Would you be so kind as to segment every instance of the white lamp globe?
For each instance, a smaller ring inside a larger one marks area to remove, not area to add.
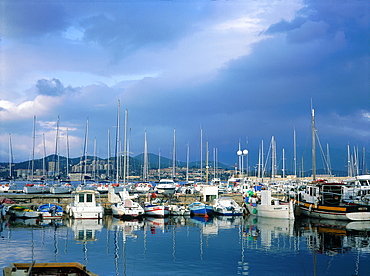
[[[248,154],[248,150],[246,149],[243,150],[243,155],[247,155]]]
[[[243,152],[240,150],[238,150],[237,153],[237,155],[242,155]]]

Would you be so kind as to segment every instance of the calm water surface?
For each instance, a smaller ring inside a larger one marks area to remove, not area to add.
[[[293,222],[273,219],[233,217],[235,218],[215,217],[208,220],[191,218],[145,219],[141,221],[121,221],[108,216],[101,220],[65,220],[55,223],[39,222],[35,220],[3,221],[0,227],[1,269],[13,262],[79,262],[86,265],[89,270],[101,276],[110,275],[320,275],[370,275],[370,223],[353,223],[333,221],[323,221],[304,219]]]

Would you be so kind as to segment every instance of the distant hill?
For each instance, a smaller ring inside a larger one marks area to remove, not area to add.
[[[148,169],[158,169],[160,164],[161,169],[172,167],[172,160],[161,156],[159,161],[159,156],[155,154],[149,153],[148,156]],[[130,168],[130,172],[136,175],[140,175],[142,173],[144,154],[140,154],[134,157],[130,157],[129,162]],[[31,161],[26,161],[13,164],[13,170],[24,169],[31,169]],[[8,168],[9,164],[6,162],[0,162],[0,177],[4,178],[9,175]],[[67,158],[64,156],[59,156],[59,167],[62,174],[65,173],[67,164]],[[75,158],[69,158],[68,163],[70,168],[79,163],[84,159],[80,157]],[[58,158],[55,154],[45,157],[45,165],[48,166],[49,162],[57,162]],[[36,159],[34,162],[34,170],[42,169],[44,161],[43,159]],[[333,170],[332,173],[334,176],[343,177],[348,176],[346,171]],[[233,167],[219,162],[217,164],[217,168],[227,170],[233,169]],[[194,161],[189,163],[189,169],[200,168],[200,161]],[[87,160],[94,160],[95,158],[106,163],[109,160],[87,155]],[[175,162],[177,167],[186,167],[186,162],[179,161]],[[318,169],[316,175],[327,175],[327,171],[322,169]],[[309,177],[312,175],[312,171],[310,170],[304,173],[304,177]],[[114,165],[115,163],[115,157],[110,157],[110,163]],[[293,173],[287,170],[285,175],[292,175]],[[203,161],[203,168],[205,168],[205,161]],[[208,165],[213,166],[213,162]],[[267,170],[266,177],[269,173]]]

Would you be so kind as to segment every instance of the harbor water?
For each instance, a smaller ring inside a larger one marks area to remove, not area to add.
[[[71,219],[40,221],[33,219],[9,221],[3,220],[0,226],[0,245],[1,249],[0,268],[2,269],[11,263],[26,262],[79,262],[87,266],[89,270],[101,276],[116,275],[267,275],[370,275],[370,222],[360,222],[328,221],[305,219],[290,220],[249,217],[213,217],[209,218],[173,217],[163,219],[145,218],[141,221],[122,221],[106,215],[102,220],[75,220]]]

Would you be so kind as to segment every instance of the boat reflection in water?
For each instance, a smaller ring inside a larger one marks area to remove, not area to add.
[[[292,220],[236,216],[191,217],[145,218],[141,220],[124,221],[105,215],[102,219],[82,220],[68,219],[63,221],[63,227],[44,225],[42,221],[32,220],[20,220],[15,223],[2,221],[0,225],[0,246],[5,249],[0,260],[0,267],[7,267],[10,263],[51,262],[79,262],[98,275],[189,275],[189,271],[194,275],[329,275],[369,275],[370,267],[370,223],[329,220],[317,220],[308,218]]]
[[[345,221],[335,220],[315,219],[311,218],[302,221],[301,228],[301,232],[306,238],[308,248],[316,253],[331,255],[335,255],[344,253],[355,250],[356,251],[370,253],[370,222],[360,221],[355,221],[351,222]]]

